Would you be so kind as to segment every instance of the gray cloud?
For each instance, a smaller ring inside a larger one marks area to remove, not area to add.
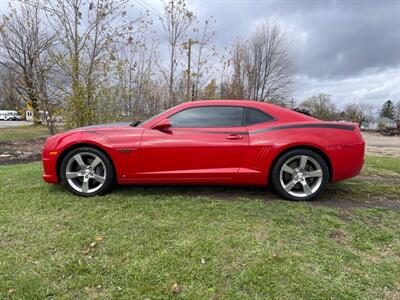
[[[312,76],[330,77],[337,76],[341,77],[354,74],[367,68],[391,66],[400,63],[400,1],[265,1],[209,1],[196,1],[191,5],[194,9],[199,11],[202,16],[214,15],[217,21],[220,46],[228,44],[236,36],[247,36],[258,21],[274,18],[288,28],[288,36],[295,54],[299,72]]]
[[[257,24],[266,19],[275,19],[282,24],[288,35],[296,65],[296,85],[294,93],[294,97],[301,100],[313,94],[324,92],[331,94],[333,98],[340,106],[352,101],[378,105],[385,100],[390,98],[396,101],[400,100],[400,1],[327,1],[224,1],[218,0],[212,1],[205,0],[189,2],[195,13],[201,16],[213,15],[217,19],[218,39],[217,43],[220,49],[231,42],[235,36],[247,37]]]
[[[188,5],[201,20],[213,15],[216,20],[216,44],[220,53],[239,36],[246,38],[253,31],[255,26],[264,20],[275,19],[281,24],[287,33],[296,66],[296,83],[293,95],[298,101],[321,92],[331,94],[333,99],[341,106],[353,101],[379,105],[387,99],[400,101],[400,0],[375,1],[371,0],[355,0],[343,1],[335,0],[305,1],[283,0],[278,1],[248,0],[188,0]],[[147,0],[148,4],[161,12],[161,0]],[[5,10],[5,3],[0,2],[0,10]]]

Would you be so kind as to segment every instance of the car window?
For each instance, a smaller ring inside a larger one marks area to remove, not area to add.
[[[257,109],[249,108],[245,108],[244,115],[244,122],[245,126],[253,125],[256,124],[266,122],[273,120],[273,117],[272,117],[261,111]]]
[[[185,128],[208,127],[237,127],[242,126],[243,107],[232,106],[234,107],[222,106],[208,106],[206,107],[199,107],[187,109],[177,113],[173,116],[169,117],[172,127]]]

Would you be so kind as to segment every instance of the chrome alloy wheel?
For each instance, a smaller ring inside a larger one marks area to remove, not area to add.
[[[309,196],[315,193],[320,187],[322,183],[323,179],[323,172],[320,164],[313,158],[306,155],[298,155],[288,159],[282,166],[280,170],[280,183],[283,189],[292,196],[300,198]]]
[[[88,194],[93,193],[99,190],[104,184],[107,176],[105,164],[100,157],[93,153],[87,152],[81,152],[71,157],[68,162],[65,169],[65,175],[68,182],[71,187],[75,190],[82,193]]]

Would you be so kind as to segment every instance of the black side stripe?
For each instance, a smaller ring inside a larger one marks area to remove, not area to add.
[[[227,132],[219,131],[211,131],[207,132],[201,132],[199,133],[215,134],[231,134],[244,135],[248,135],[248,132],[233,132],[225,131]]]
[[[189,130],[185,130],[185,132],[193,134],[225,134],[229,135],[230,134],[245,135],[262,133],[274,131],[279,130],[291,129],[308,128],[324,128],[354,131],[355,127],[351,125],[339,124],[327,124],[311,123],[309,124],[294,124],[282,125],[278,126],[259,129],[247,132],[233,131],[207,131]]]
[[[354,131],[355,127],[350,125],[338,124],[294,124],[290,125],[284,125],[255,130],[248,132],[251,134],[255,134],[273,131],[280,130],[288,129],[309,128],[325,128],[336,129]]]

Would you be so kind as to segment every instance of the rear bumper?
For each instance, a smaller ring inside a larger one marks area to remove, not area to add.
[[[333,157],[332,161],[333,167],[333,171],[332,182],[340,181],[346,179],[356,176],[360,173],[364,164],[365,145],[364,141],[359,143],[342,146],[336,149],[335,150],[331,157]]]

